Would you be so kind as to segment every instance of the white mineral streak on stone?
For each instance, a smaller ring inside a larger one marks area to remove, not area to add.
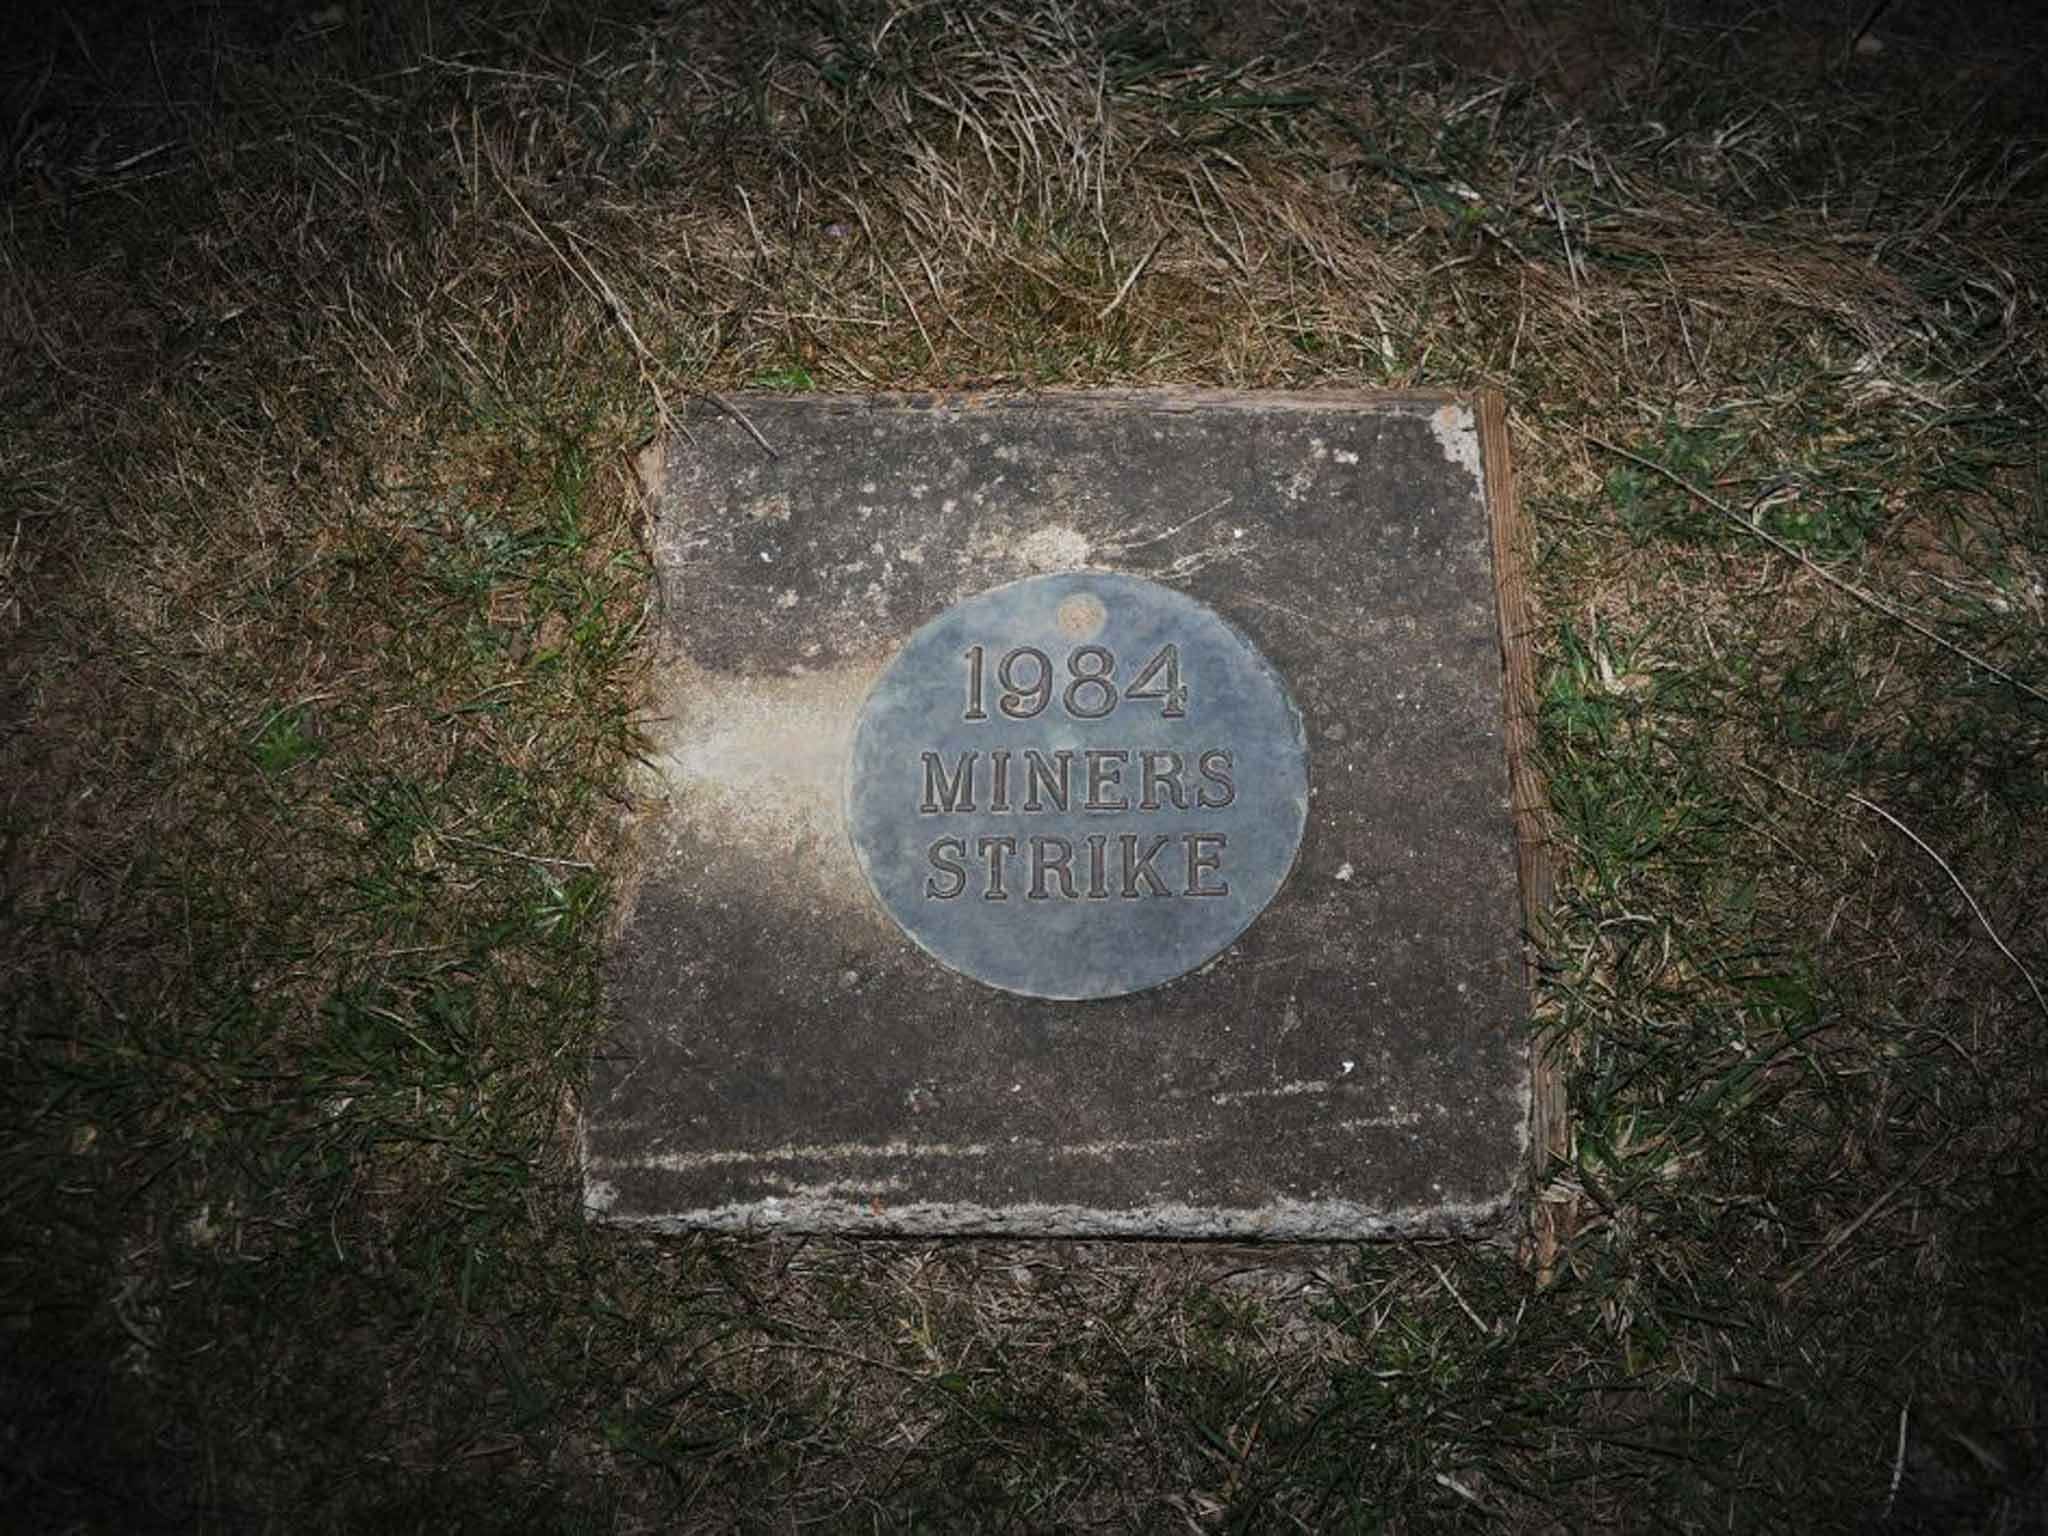
[[[714,1167],[894,1160],[964,1160],[1030,1154],[1059,1158],[1105,1160],[1142,1152],[1173,1150],[1190,1144],[1191,1137],[1113,1138],[1087,1142],[1057,1143],[1035,1138],[1007,1139],[1001,1142],[913,1142],[899,1138],[884,1142],[850,1142],[784,1145],[763,1149],[710,1149],[628,1158],[592,1159],[590,1170],[633,1168],[685,1173]],[[1421,1123],[1419,1112],[1405,1111],[1376,1116],[1350,1118],[1336,1123],[1334,1130],[1399,1130]],[[1327,1081],[1215,1096],[1214,1101],[1329,1091]]]
[[[917,1143],[899,1139],[878,1143],[791,1144],[760,1150],[732,1149],[663,1154],[644,1158],[594,1161],[595,1168],[635,1167],[680,1173],[709,1167],[831,1161],[973,1159],[1037,1152],[1056,1156],[1106,1159],[1137,1152],[1174,1149],[1188,1144],[1187,1137],[1143,1139],[1117,1139],[1057,1145],[1026,1138],[1005,1142]]]
[[[862,1199],[899,1191],[908,1187],[907,1181],[895,1176],[884,1176],[879,1178],[860,1180],[833,1180],[810,1184],[794,1184],[787,1186],[790,1195],[801,1198],[828,1198],[840,1196]]]
[[[1333,1085],[1329,1080],[1313,1080],[1294,1080],[1277,1086],[1215,1092],[1208,1095],[1210,1102],[1220,1105],[1246,1100],[1279,1098],[1330,1093]]]
[[[1438,408],[1429,418],[1431,429],[1446,459],[1465,468],[1477,485],[1481,477],[1480,445],[1475,421],[1469,407],[1450,402]]]
[[[1101,553],[1109,560],[1119,559],[1135,550],[1170,540],[1178,541],[1181,535],[1200,524],[1207,524],[1196,539],[1205,538],[1216,526],[1205,521],[1230,506],[1232,498],[1227,496],[1207,507],[1164,528],[1130,526],[1114,530],[1101,545]],[[1221,559],[1254,554],[1252,546],[1239,547],[1218,537],[1177,556],[1167,565],[1149,573],[1150,579],[1169,586],[1184,580],[1200,569]],[[1230,530],[1230,541],[1244,540],[1246,530],[1239,526]]]

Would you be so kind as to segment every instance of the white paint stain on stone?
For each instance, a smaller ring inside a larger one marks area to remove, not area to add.
[[[1079,569],[1088,565],[1092,551],[1091,541],[1077,529],[1059,525],[1050,525],[1033,530],[1015,544],[1015,554],[1019,561],[1032,570],[1046,572]]]
[[[796,676],[739,678],[707,673],[679,660],[666,668],[662,719],[649,732],[655,751],[651,755],[678,822],[718,844],[738,850],[754,849],[778,868],[787,866],[791,848],[806,848],[806,879],[845,895],[866,889],[842,829],[843,782],[855,721],[881,663],[828,667]]]
[[[1431,429],[1446,459],[1466,469],[1477,484],[1481,477],[1480,443],[1475,420],[1469,406],[1448,402],[1433,412],[1429,418]]]

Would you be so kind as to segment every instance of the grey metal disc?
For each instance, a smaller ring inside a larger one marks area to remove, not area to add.
[[[861,867],[881,904],[914,942],[946,966],[1000,990],[1053,999],[1107,998],[1159,985],[1201,965],[1229,946],[1273,899],[1293,866],[1308,812],[1307,752],[1301,719],[1282,679],[1243,635],[1208,607],[1166,586],[1118,573],[1078,571],[1025,579],[966,599],[918,630],[871,688],[856,726],[846,785],[846,825]]]

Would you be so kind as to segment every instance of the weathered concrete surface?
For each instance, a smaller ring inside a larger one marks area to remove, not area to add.
[[[775,456],[728,414],[705,408],[668,447],[651,539],[661,599],[651,774],[608,970],[615,1031],[596,1061],[584,1124],[588,1208],[607,1219],[673,1228],[1340,1238],[1481,1228],[1509,1211],[1524,1158],[1529,1090],[1515,854],[1503,743],[1503,686],[1479,441],[1470,407],[1438,397],[1065,396],[998,399],[743,398],[738,404]],[[1307,727],[1311,809],[1293,874],[1237,942],[1193,973],[1132,995],[1061,1003],[996,990],[944,968],[912,943],[873,899],[841,823],[851,729],[870,683],[919,626],[972,594],[1045,571],[1121,571],[1182,589],[1239,628],[1284,677]]]

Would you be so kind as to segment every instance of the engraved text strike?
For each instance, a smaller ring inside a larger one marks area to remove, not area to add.
[[[987,901],[1028,900],[1134,900],[1152,897],[1219,897],[1231,894],[1221,869],[1228,836],[1220,831],[1173,834],[1089,834],[1078,842],[1058,835],[941,837],[928,848],[927,900],[951,901],[972,893]]]

